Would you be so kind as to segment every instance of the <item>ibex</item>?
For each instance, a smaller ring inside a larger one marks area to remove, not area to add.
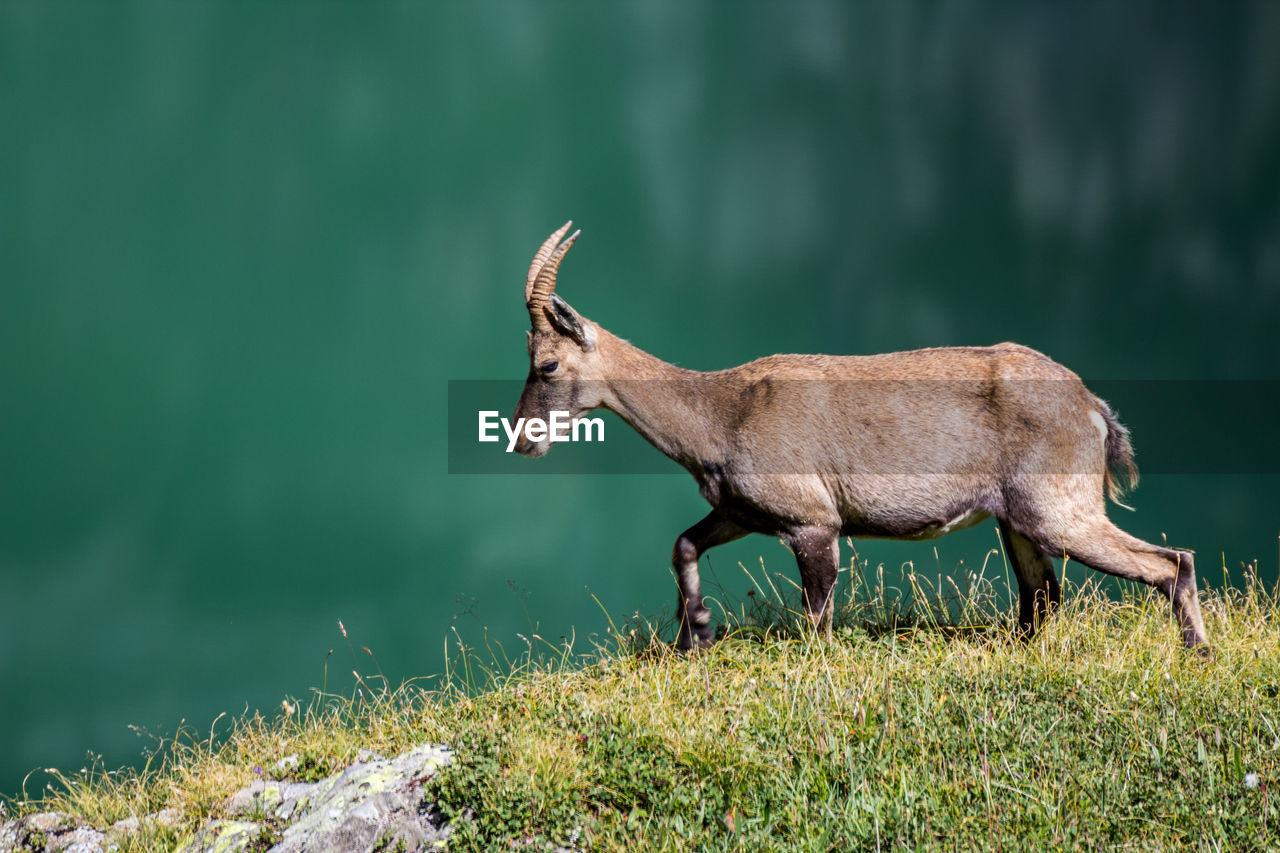
[[[528,334],[529,374],[515,415],[546,420],[552,410],[579,416],[600,406],[615,412],[655,447],[692,473],[712,511],[676,539],[671,559],[679,590],[679,648],[695,648],[712,642],[711,615],[702,598],[698,561],[706,550],[757,531],[787,542],[799,565],[804,612],[817,625],[830,629],[840,536],[927,539],[995,517],[1018,584],[1020,633],[1029,637],[1060,601],[1060,586],[1050,556],[1065,556],[1109,574],[1154,586],[1169,598],[1186,647],[1207,647],[1191,553],[1142,542],[1115,526],[1106,516],[1104,492],[1117,502],[1138,477],[1129,436],[1106,403],[1091,393],[1074,373],[1035,350],[1008,342],[990,347],[946,347],[868,356],[774,355],[722,371],[700,372],[666,364],[580,315],[554,292],[560,263],[580,232],[565,238],[570,222],[543,242],[528,271],[524,297],[533,329]],[[551,442],[520,437],[515,450],[532,458],[545,454]]]

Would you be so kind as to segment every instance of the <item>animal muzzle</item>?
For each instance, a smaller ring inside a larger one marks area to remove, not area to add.
[[[517,453],[530,458],[535,458],[543,456],[549,450],[550,440],[544,440],[537,442],[530,441],[527,436],[522,434],[518,439],[514,448]]]

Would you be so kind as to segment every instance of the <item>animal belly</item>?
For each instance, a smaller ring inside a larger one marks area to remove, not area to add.
[[[975,510],[947,521],[939,523],[934,523],[927,525],[918,531],[905,537],[916,540],[925,540],[937,538],[953,531],[968,528],[987,520],[990,516],[987,512]]]
[[[852,523],[846,523],[841,535],[869,538],[885,538],[917,541],[935,539],[953,531],[971,527],[989,518],[989,513],[981,510],[973,510],[948,519],[926,519],[903,517],[880,517],[862,518]]]

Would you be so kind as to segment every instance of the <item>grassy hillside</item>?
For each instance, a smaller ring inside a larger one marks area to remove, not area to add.
[[[1204,618],[1216,653],[1210,661],[1183,653],[1166,603],[1142,592],[1111,601],[1092,586],[1068,588],[1064,606],[1031,643],[1016,642],[989,583],[970,574],[967,584],[909,575],[902,593],[854,568],[830,641],[795,627],[787,606],[795,591],[777,589],[762,571],[756,594],[727,616],[729,635],[708,652],[690,656],[673,654],[642,619],[615,628],[607,645],[586,656],[537,641],[513,664],[501,649],[459,650],[448,684],[385,691],[367,680],[354,696],[285,704],[279,715],[238,719],[226,740],[188,738],[169,748],[142,773],[84,773],[66,778],[41,801],[9,805],[23,811],[58,809],[100,826],[169,806],[182,814],[178,826],[146,828],[124,839],[123,849],[152,849],[171,842],[221,809],[225,796],[289,754],[301,757],[293,775],[311,779],[340,768],[363,746],[388,753],[426,740],[456,745],[458,761],[423,788],[458,825],[452,848],[495,850],[530,841],[595,849],[803,850],[917,848],[1035,849],[1048,847],[1276,849],[1280,843],[1280,605],[1250,577],[1203,595]]]

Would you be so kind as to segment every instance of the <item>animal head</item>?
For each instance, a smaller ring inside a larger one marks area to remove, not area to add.
[[[561,242],[573,222],[568,222],[546,240],[535,255],[527,276],[525,300],[532,325],[527,337],[530,366],[527,380],[515,413],[516,418],[549,420],[552,411],[567,411],[571,418],[580,416],[601,404],[598,380],[603,378],[599,347],[600,328],[579,314],[555,293],[556,277],[561,261],[580,233],[576,231]],[[532,441],[522,435],[515,448],[518,452],[531,457],[541,456],[549,450],[550,440]]]

